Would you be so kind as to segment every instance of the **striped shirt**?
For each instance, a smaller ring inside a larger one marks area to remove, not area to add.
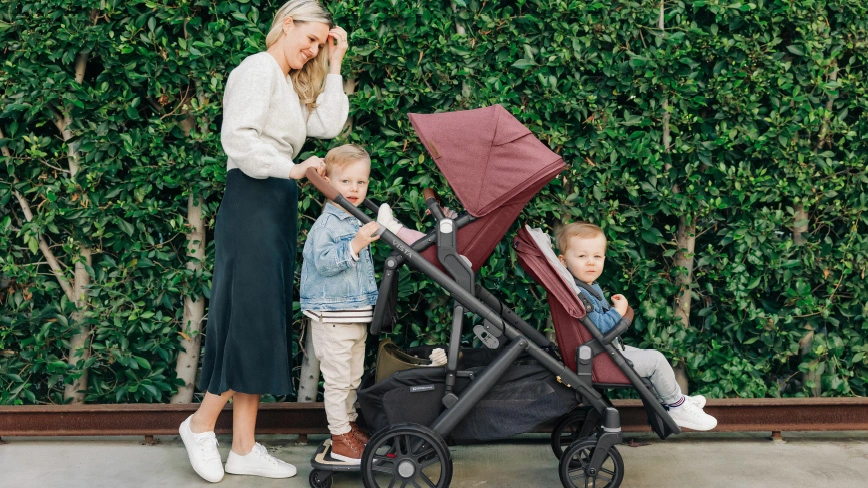
[[[303,314],[308,317],[319,322],[330,323],[368,323],[372,322],[373,316],[373,306],[369,306],[357,309],[324,311],[318,311],[304,310]]]

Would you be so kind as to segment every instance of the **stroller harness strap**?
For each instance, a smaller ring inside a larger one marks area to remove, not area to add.
[[[602,312],[607,312],[611,307],[605,297],[602,293],[598,293],[596,289],[592,286],[578,279],[574,279],[576,285],[584,291],[591,295],[595,298],[602,303]],[[586,310],[589,312],[593,311],[594,306],[592,304],[589,308],[586,304]]]

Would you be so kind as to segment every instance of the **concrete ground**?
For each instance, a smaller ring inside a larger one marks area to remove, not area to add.
[[[618,447],[626,463],[623,487],[758,488],[825,486],[861,488],[868,486],[868,432],[842,433],[784,433],[784,442],[769,440],[768,434],[739,433],[729,434],[685,434],[662,441],[651,434],[625,434],[625,444]],[[178,437],[164,436],[154,446],[142,445],[143,438],[122,437],[76,438],[26,438],[4,437],[0,450],[0,487],[63,487],[203,487],[211,485],[199,478],[189,465],[183,445]],[[508,441],[478,445],[450,447],[454,463],[453,488],[495,487],[559,487],[558,462],[550,451],[547,434],[528,434]],[[273,480],[254,477],[226,475],[219,487],[259,487],[302,488],[308,486],[309,460],[322,436],[311,436],[311,445],[298,445],[293,437],[261,435],[259,439],[275,456],[297,465],[300,474],[288,480]],[[335,475],[333,488],[362,487],[360,474]],[[230,437],[218,436],[224,460],[231,442]]]

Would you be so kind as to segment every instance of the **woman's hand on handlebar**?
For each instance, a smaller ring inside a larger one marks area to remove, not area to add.
[[[325,176],[325,163],[323,159],[316,156],[312,156],[301,163],[295,164],[290,170],[289,177],[297,180],[305,177],[305,173],[308,168],[314,168],[320,176]]]

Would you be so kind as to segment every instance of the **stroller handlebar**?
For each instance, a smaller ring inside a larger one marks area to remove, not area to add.
[[[342,194],[327,181],[317,173],[316,169],[309,167],[305,173],[306,178],[322,193],[330,200],[335,201],[338,196]]]

